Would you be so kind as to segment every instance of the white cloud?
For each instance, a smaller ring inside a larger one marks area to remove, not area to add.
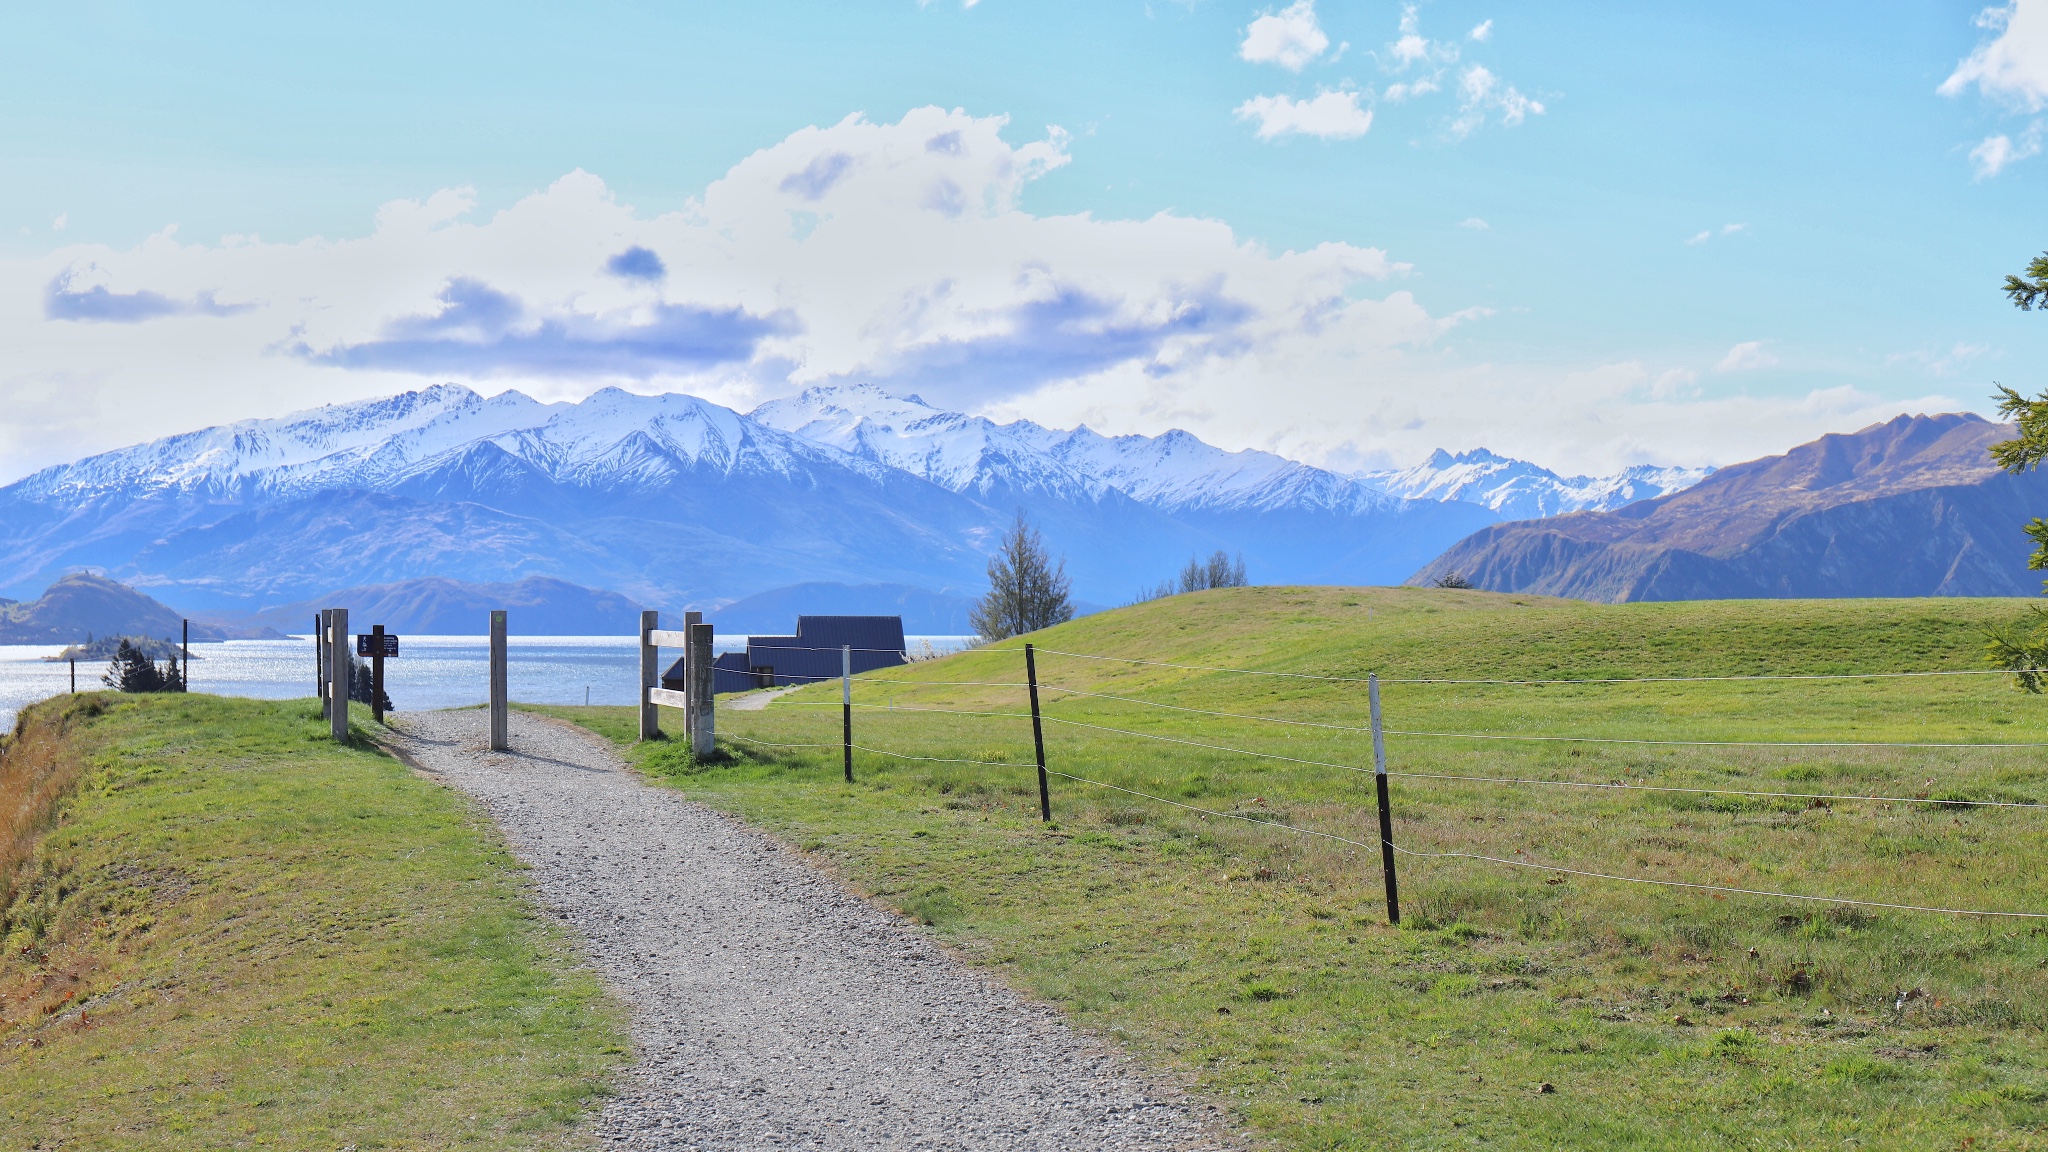
[[[456,380],[489,392],[516,386],[544,400],[577,399],[602,386],[687,391],[742,408],[814,383],[867,380],[969,411],[1148,434],[1179,426],[1225,447],[1266,447],[1314,460],[1418,458],[1433,447],[1484,445],[1576,472],[1603,472],[1625,463],[1735,461],[1900,412],[1957,408],[1947,397],[1882,400],[1853,391],[1699,399],[1684,376],[1629,364],[1566,368],[1467,361],[1456,346],[1463,330],[1487,322],[1483,308],[1433,313],[1397,282],[1409,269],[1379,249],[1335,242],[1276,252],[1218,221],[1165,213],[1138,220],[1031,214],[1018,206],[1030,181],[1069,162],[1066,133],[1007,142],[1004,120],[926,107],[881,125],[858,118],[799,131],[746,157],[675,212],[644,216],[581,170],[491,214],[461,188],[385,206],[362,236],[205,244],[165,232],[130,247],[71,242],[38,256],[0,258],[0,481],[85,453],[206,425]]]
[[[1998,34],[1980,44],[1938,88],[1942,95],[1955,96],[1974,84],[1982,96],[2007,106],[2035,113],[2048,106],[2048,0],[2015,0],[2006,6],[1983,9],[1976,19],[1978,26]]]
[[[1321,55],[1329,46],[1329,39],[1319,25],[1312,0],[1299,0],[1278,13],[1268,12],[1261,15],[1248,26],[1240,50],[1241,59],[1255,63],[1271,63],[1297,72]]]
[[[56,231],[62,231],[66,229],[68,225],[68,212],[58,214],[52,221],[52,229]]]
[[[1484,42],[1490,39],[1493,27],[1493,20],[1489,18],[1473,28],[1469,34],[1469,38],[1475,41]]]
[[[1684,243],[1689,246],[1694,246],[1706,243],[1717,236],[1725,237],[1734,235],[1743,231],[1749,226],[1745,223],[1729,223],[1721,226],[1718,230],[1710,229],[1700,231],[1687,239]]]
[[[1773,367],[1779,363],[1778,357],[1764,350],[1759,340],[1735,344],[1715,366],[1715,371],[1723,373],[1757,370]]]
[[[1389,85],[1384,94],[1386,99],[1396,103],[1438,91],[1440,87],[1434,78],[1423,78],[1412,82],[1399,82]]]
[[[2036,121],[2022,133],[2017,141],[2005,134],[1998,134],[1988,137],[1971,150],[1969,155],[1975,166],[1977,179],[1981,180],[1996,177],[2010,164],[2038,155],[2042,149],[2042,124]]]
[[[1258,96],[1246,101],[1235,110],[1237,119],[1257,121],[1256,135],[1261,139],[1270,140],[1289,135],[1307,135],[1325,139],[1352,139],[1365,135],[1372,125],[1373,111],[1360,107],[1360,93],[1353,91],[1324,91],[1312,99],[1297,101],[1285,95]]]
[[[1475,230],[1489,230],[1491,225],[1485,220],[1476,216],[1467,218],[1459,223],[1460,228]]]
[[[1519,126],[1529,115],[1542,115],[1546,109],[1542,103],[1524,95],[1482,65],[1471,65],[1460,76],[1460,114],[1450,127],[1453,137],[1462,137],[1482,126],[1490,113],[1497,114],[1500,123],[1505,126]]]
[[[1386,56],[1395,70],[1402,70],[1414,64],[1439,65],[1454,63],[1458,58],[1458,48],[1456,44],[1432,42],[1420,33],[1418,8],[1414,3],[1404,5],[1398,27],[1399,37],[1387,47]]]

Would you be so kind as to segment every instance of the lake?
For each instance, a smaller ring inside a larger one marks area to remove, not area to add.
[[[637,699],[638,644],[632,637],[526,637],[508,636],[508,686],[513,701],[538,703],[632,705]],[[436,709],[484,703],[488,698],[488,638],[484,636],[407,636],[403,637],[401,656],[386,661],[386,692],[398,711]],[[310,636],[285,639],[193,644],[191,691],[265,699],[315,696],[315,653]],[[0,645],[0,730],[10,730],[21,708],[70,689],[70,665],[44,662],[64,646]],[[914,652],[926,640],[941,653],[967,648],[976,638],[960,636],[912,636],[905,639]],[[106,663],[94,660],[77,665],[78,689],[99,690]],[[737,635],[718,640],[719,652],[743,649],[746,637]],[[680,653],[663,650],[664,667]]]

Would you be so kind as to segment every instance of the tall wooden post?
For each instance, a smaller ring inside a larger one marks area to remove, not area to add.
[[[509,751],[509,718],[506,615],[505,610],[493,610],[490,616],[490,746],[493,751]]]
[[[1387,914],[1390,924],[1399,925],[1400,917],[1395,853],[1392,836],[1390,800],[1377,674],[1369,674],[1368,683],[1371,732],[1375,763],[1375,775]]]
[[[385,630],[382,624],[373,625],[371,634],[372,668],[372,710],[374,720],[381,725],[384,721],[383,701],[384,697],[384,670],[385,648],[384,642]]]
[[[686,643],[683,655],[685,673],[684,678],[686,705],[684,711],[685,736],[693,735],[696,715],[703,703],[696,698],[698,679],[695,672],[696,653],[694,644]],[[699,611],[686,611],[684,615],[684,634],[686,638],[693,634],[691,630],[703,624],[703,613]]]
[[[77,691],[76,682],[76,659],[75,657],[70,660],[70,692],[75,695]]]
[[[700,760],[709,758],[715,751],[714,676],[714,625],[693,623],[686,626],[687,649],[686,670],[692,698],[688,713],[690,717],[689,732],[693,756]]]
[[[347,641],[348,609],[334,608],[327,611],[329,625],[326,642],[329,659],[327,693],[329,700],[329,715],[331,735],[337,742],[346,742],[348,738],[348,709],[351,674],[351,647]]]
[[[316,693],[321,703],[323,719],[331,715],[331,699],[327,688],[330,669],[330,660],[327,649],[329,610],[322,610],[316,614],[314,634],[316,654]]]
[[[189,692],[190,669],[189,638],[189,619],[182,619],[181,623],[182,628],[181,639],[181,665],[180,692]]]
[[[651,699],[650,690],[657,686],[659,674],[658,651],[650,634],[659,628],[659,612],[645,609],[641,614],[640,629],[640,658],[638,703],[639,707],[639,739],[643,741],[657,738],[661,735],[657,707]]]
[[[1027,642],[1025,649],[1027,668],[1027,676],[1041,808],[1042,821],[1047,822],[1051,820],[1048,776],[1046,771],[1038,686],[1035,669],[1035,646]]]

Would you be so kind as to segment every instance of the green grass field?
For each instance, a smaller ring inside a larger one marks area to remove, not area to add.
[[[1033,771],[857,754],[857,784],[840,782],[838,684],[786,696],[761,712],[720,711],[725,763],[696,766],[672,743],[635,753],[652,775],[767,827],[933,928],[965,954],[1187,1077],[1281,1146],[1297,1148],[2044,1148],[2048,1135],[2048,920],[1977,918],[1644,886],[1464,859],[1401,857],[1404,925],[1385,925],[1370,776],[1047,723],[1052,769],[1204,809],[1327,831],[1372,847],[1309,838],[1055,777],[1053,826],[1039,824]],[[1720,602],[1607,606],[1480,593],[1409,589],[1239,589],[1172,598],[1082,620],[1036,635],[1049,718],[1371,769],[1365,732],[1263,723],[1062,693],[1064,687],[1176,706],[1364,728],[1364,684],[1237,675],[1073,658],[1058,651],[1336,677],[1523,679],[1967,670],[1984,668],[1982,629],[2025,610],[2013,601]],[[1461,782],[1396,777],[1394,840],[1415,852],[1462,852],[1632,877],[1946,908],[2048,912],[2048,810]],[[1996,675],[1927,678],[1495,686],[1386,683],[1385,724],[1394,731],[1661,740],[1988,743],[2048,742],[2048,704]],[[1713,789],[2048,802],[2048,749],[1746,748],[1390,737],[1390,769],[1410,773]],[[860,678],[856,742],[906,755],[1024,764],[1033,754],[1017,643]],[[630,709],[547,709],[627,740]],[[836,747],[774,749],[736,739]]]
[[[87,695],[31,708],[0,764],[0,779],[20,794],[38,774],[67,770],[79,778],[53,829],[34,841],[12,840],[0,864],[20,859],[0,929],[0,1149],[200,1149],[546,1148],[586,1146],[579,1122],[626,1049],[621,1016],[590,974],[575,970],[565,935],[537,916],[497,832],[464,800],[368,747],[337,747],[312,701],[262,702],[209,697]]]

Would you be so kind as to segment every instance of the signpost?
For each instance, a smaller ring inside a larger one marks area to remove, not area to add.
[[[371,633],[356,635],[356,654],[370,658],[372,670],[372,709],[374,719],[379,723],[383,723],[384,681],[384,658],[398,656],[400,637],[396,634],[385,633],[383,624],[374,625]]]

